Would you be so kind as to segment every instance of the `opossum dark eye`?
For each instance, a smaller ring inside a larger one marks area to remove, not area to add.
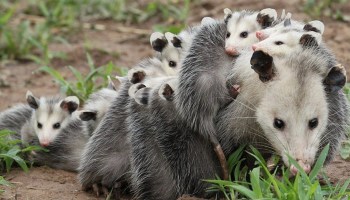
[[[53,126],[54,129],[59,129],[60,127],[60,123],[55,123]]]
[[[284,43],[280,41],[276,41],[275,44],[276,45],[280,45],[284,44]]]
[[[281,120],[277,118],[275,118],[274,121],[274,126],[277,130],[278,129],[282,130],[285,126],[285,125],[284,121]]]
[[[172,61],[169,61],[169,66],[172,67],[176,67],[177,63],[176,65],[176,62]]]
[[[231,34],[229,32],[226,34],[226,38],[229,38]]]
[[[38,122],[37,125],[37,126],[40,130],[42,128],[42,124]]]
[[[316,118],[309,120],[309,124],[308,125],[310,129],[313,129],[317,127],[318,125],[318,119]]]
[[[240,37],[243,38],[247,38],[248,34],[248,33],[249,32],[245,31],[241,33],[240,32]]]

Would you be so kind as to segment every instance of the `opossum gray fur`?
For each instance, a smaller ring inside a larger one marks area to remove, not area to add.
[[[115,88],[111,88],[109,87],[107,88],[103,88],[94,93],[89,96],[89,98],[84,105],[83,110],[77,111],[80,118],[80,119],[84,121],[84,133],[87,133],[90,137],[94,131],[97,127],[106,113],[115,98],[116,98],[118,94]]]
[[[129,158],[130,146],[126,138],[128,133],[127,129],[126,120],[127,116],[128,118],[127,105],[130,100],[128,93],[128,90],[131,84],[127,80],[121,85],[117,96],[112,103],[108,110],[91,137],[84,150],[80,164],[78,178],[84,189],[89,189],[95,185],[98,185],[108,189],[113,188],[116,182],[126,179],[130,175],[128,174],[130,163]]]
[[[131,185],[136,199],[176,199],[183,194],[190,194],[203,197],[213,195],[205,193],[205,189],[210,185],[202,181],[202,179],[211,178],[215,178],[215,174],[220,175],[221,171],[220,165],[214,152],[211,147],[211,143],[187,127],[180,118],[176,116],[176,108],[170,93],[164,97],[164,88],[171,87],[170,85],[176,86],[177,79],[172,79],[151,90],[148,88],[143,88],[138,91],[149,90],[144,93],[149,95],[149,102],[148,106],[142,106],[136,103],[131,102],[130,107],[131,111],[128,119],[130,130],[130,140],[132,148],[131,159]],[[170,91],[177,91],[174,87]],[[203,165],[204,163],[205,167],[199,167]]]
[[[26,123],[26,121],[30,119],[32,115],[32,108],[29,106],[25,104],[19,104],[0,113],[0,130],[8,130],[15,133],[11,134],[10,137],[12,139],[21,139],[21,130],[22,126]]]
[[[227,25],[222,22],[217,22],[202,27],[193,40],[192,45],[184,61],[179,77],[179,93],[175,96],[177,107],[181,116],[184,120],[194,131],[198,132],[206,138],[209,138],[214,144],[218,144],[216,137],[216,132],[213,121],[219,109],[230,102],[235,93],[232,89],[231,86],[227,87],[227,72],[231,69],[234,58],[225,53],[225,41],[227,30]],[[273,17],[262,15],[255,13],[249,13],[243,12],[239,21],[243,24],[246,19],[255,25],[252,27],[258,30],[258,23],[256,18],[252,21],[251,15],[258,16],[261,24],[270,25],[276,19]],[[225,21],[231,19],[227,15]]]

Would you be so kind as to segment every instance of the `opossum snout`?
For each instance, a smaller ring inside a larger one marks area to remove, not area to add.
[[[40,145],[44,147],[50,146],[48,145],[50,144],[49,140],[42,140],[41,142],[40,140]]]
[[[306,174],[309,174],[311,170],[311,168],[310,164],[303,162],[305,161],[299,160],[298,163],[302,169],[303,169]],[[298,173],[298,169],[293,164],[290,166],[290,170],[291,172],[294,176]]]
[[[238,52],[234,47],[230,46],[225,48],[225,52],[229,55],[235,56],[233,55],[238,55]]]
[[[263,32],[259,31],[257,31],[256,33],[256,37],[260,40],[259,41],[266,39],[266,37]]]

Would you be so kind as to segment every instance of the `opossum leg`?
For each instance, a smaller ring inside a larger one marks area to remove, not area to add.
[[[92,186],[92,189],[93,191],[96,195],[98,198],[100,195],[99,188],[98,184],[94,183]]]
[[[223,180],[227,180],[229,179],[228,170],[228,166],[226,158],[222,148],[217,139],[215,136],[211,136],[213,137],[210,137],[211,142],[214,147],[214,150],[219,160],[222,170],[222,175]]]

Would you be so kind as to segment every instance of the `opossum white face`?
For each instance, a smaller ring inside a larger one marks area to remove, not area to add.
[[[310,46],[314,46],[320,44],[322,40],[322,35],[324,28],[322,22],[318,21],[314,21],[310,22],[306,25],[302,25],[298,24],[293,26],[289,20],[287,27],[284,22],[284,26],[278,25],[275,27],[261,31],[257,31],[257,38],[264,39],[258,43],[253,45],[252,47],[254,51],[262,51],[272,56],[284,56],[299,52],[304,48]]]
[[[261,103],[258,107],[256,113],[258,122],[264,130],[265,135],[275,150],[277,154],[281,155],[284,162],[290,169],[293,174],[298,173],[296,167],[290,164],[287,155],[289,155],[299,163],[306,173],[310,172],[311,168],[315,161],[315,157],[318,150],[321,138],[327,126],[328,112],[328,108],[324,88],[322,84],[322,78],[318,75],[309,73],[308,75],[304,74],[298,74],[289,70],[284,70],[279,75],[280,79],[268,83],[266,95],[262,99]]]
[[[248,47],[259,41],[256,37],[256,31],[261,30],[263,26],[269,26],[276,19],[277,15],[276,11],[273,9],[265,9],[256,14],[245,11],[239,12],[232,12],[227,8],[224,10],[225,14],[225,22],[227,26],[227,30],[225,42],[225,50],[227,54],[232,55],[239,55],[240,50],[246,47]]]
[[[36,136],[38,137],[41,146],[48,146],[57,136],[62,129],[67,126],[67,125],[71,119],[71,114],[78,108],[79,104],[79,100],[76,96],[71,96],[59,101],[58,99],[48,99],[43,97],[39,99],[35,97],[28,90],[27,95],[27,101],[30,106],[35,109],[33,119],[32,121]]]
[[[182,48],[182,41],[175,35],[169,32],[168,32],[164,34],[157,32],[156,32],[151,35],[150,40],[153,49],[161,53],[161,59],[163,71],[164,71],[169,75],[176,75],[178,72],[180,68],[180,55]]]

